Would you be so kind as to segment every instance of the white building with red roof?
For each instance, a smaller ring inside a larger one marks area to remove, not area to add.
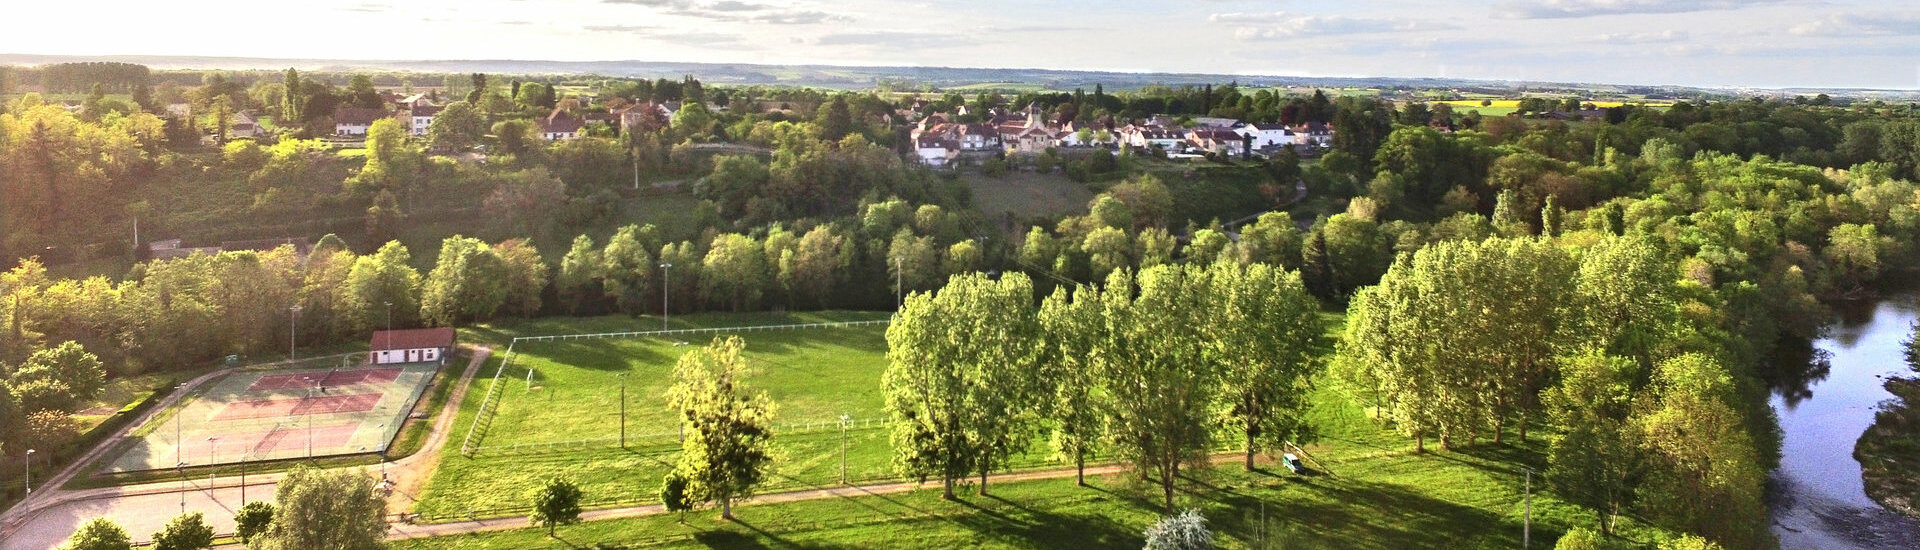
[[[456,342],[456,331],[449,327],[419,329],[383,330],[374,332],[370,340],[369,363],[376,364],[443,362],[445,357],[450,354]]]

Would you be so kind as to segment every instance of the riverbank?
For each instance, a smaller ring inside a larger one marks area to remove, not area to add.
[[[1920,378],[1897,378],[1889,378],[1884,387],[1897,397],[1877,412],[1874,424],[1860,437],[1853,455],[1861,463],[1866,492],[1869,497],[1890,509],[1920,520]]]

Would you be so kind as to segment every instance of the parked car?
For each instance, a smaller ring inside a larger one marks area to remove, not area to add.
[[[1306,468],[1299,458],[1295,455],[1291,453],[1285,453],[1283,456],[1283,463],[1290,471],[1297,474],[1301,474],[1305,472]]]

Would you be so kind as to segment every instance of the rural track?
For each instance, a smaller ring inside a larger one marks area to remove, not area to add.
[[[237,370],[255,367],[235,367],[213,371],[190,380],[140,417],[51,478],[28,507],[28,501],[22,501],[0,518],[0,541],[7,541],[39,514],[71,503],[175,494],[182,491],[183,482],[172,480],[141,484],[78,490],[58,489],[127,435],[129,431],[147,422],[154,415],[173,406],[179,399],[209,380]],[[454,417],[471,381],[491,354],[491,347],[471,347],[471,363],[450,394],[421,449],[408,457],[386,463],[388,474],[396,485],[395,493],[406,497],[408,506],[427,476],[438,462],[438,454],[448,439]],[[234,489],[240,486],[237,476],[218,477],[210,487],[203,478],[195,478],[184,483],[187,491],[195,493]],[[248,476],[246,487],[262,491],[268,496],[282,473],[262,473]],[[165,513],[170,517],[172,513],[170,505]]]

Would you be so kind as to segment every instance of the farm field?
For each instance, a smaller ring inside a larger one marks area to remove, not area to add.
[[[475,437],[475,456],[462,456],[461,445],[484,396],[493,388],[492,375],[512,336],[658,330],[658,318],[610,317],[544,320],[503,329],[481,328],[465,341],[494,341],[495,356],[472,383],[438,470],[428,484],[415,511],[432,519],[447,519],[473,512],[512,510],[523,506],[522,492],[548,477],[567,474],[581,483],[593,505],[604,506],[655,499],[661,481],[678,454],[677,418],[663,401],[678,356],[707,343],[715,335],[580,340],[518,343],[501,378],[497,406]],[[876,479],[889,476],[890,449],[882,422],[885,414],[879,379],[885,368],[884,323],[852,327],[742,332],[754,375],[748,384],[768,394],[775,404],[775,448],[779,454],[774,486],[796,487],[840,480],[841,415],[848,415],[855,426],[847,431],[849,478]],[[886,320],[889,312],[831,312],[797,314],[699,315],[674,318],[674,328],[737,327],[759,325]],[[627,447],[620,447],[620,390],[623,373],[627,386]]]
[[[173,468],[179,462],[195,465],[292,458],[376,452],[385,448],[439,366],[435,363],[405,364],[288,370],[242,370],[195,390],[186,402],[138,427],[101,471],[115,473]]]

